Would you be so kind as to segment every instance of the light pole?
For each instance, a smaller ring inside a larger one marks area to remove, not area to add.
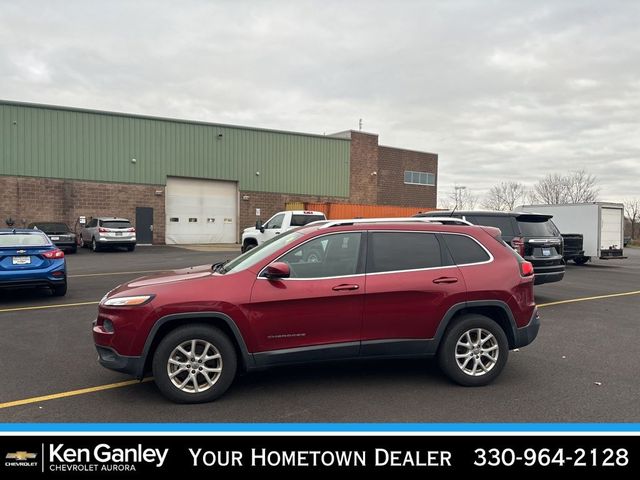
[[[458,209],[458,208],[462,202],[462,195],[461,191],[466,189],[466,186],[460,186],[456,185],[454,186],[455,194],[455,208]]]

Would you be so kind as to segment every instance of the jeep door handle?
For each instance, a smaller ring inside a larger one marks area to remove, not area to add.
[[[353,284],[341,284],[333,287],[332,290],[337,291],[359,290],[359,285]]]
[[[451,284],[456,283],[458,282],[458,278],[454,277],[440,277],[433,280],[434,285],[435,284]]]
[[[276,231],[275,234],[276,235],[280,234],[280,232],[278,231]]]

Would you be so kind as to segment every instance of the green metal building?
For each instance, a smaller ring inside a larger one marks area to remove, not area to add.
[[[352,201],[350,184],[354,173],[351,136],[327,136],[63,107],[15,102],[0,101],[0,214],[22,222],[63,219],[74,226],[80,217],[124,216],[136,219],[139,241],[151,243],[194,243],[235,242],[241,228],[253,223],[258,212],[264,218],[286,202]]]

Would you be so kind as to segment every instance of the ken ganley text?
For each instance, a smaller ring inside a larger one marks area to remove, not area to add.
[[[115,448],[105,443],[101,443],[92,448],[80,448],[68,447],[63,444],[49,444],[49,463],[48,467],[49,471],[88,471],[92,472],[107,471],[136,471],[136,464],[149,464],[159,468],[164,465],[169,449],[151,448],[145,448],[140,444],[127,448]]]
[[[432,450],[392,450],[381,448],[376,448],[371,451],[355,450],[271,450],[263,448],[254,448],[247,454],[238,450],[222,450],[216,451],[199,448],[189,448],[188,451],[192,458],[192,466],[197,467],[313,467],[317,466],[334,467],[347,467],[372,465],[379,467],[450,467],[452,454],[448,451]]]

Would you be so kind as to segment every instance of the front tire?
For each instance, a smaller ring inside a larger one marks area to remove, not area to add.
[[[181,326],[172,331],[163,338],[153,356],[152,367],[156,385],[163,395],[170,400],[177,403],[201,403],[213,401],[223,395],[234,380],[237,368],[237,355],[234,347],[227,335],[217,328],[201,324]]]
[[[446,330],[438,352],[438,361],[441,369],[451,380],[461,385],[473,387],[487,385],[499,376],[507,361],[509,350],[507,337],[502,328],[493,320],[482,315],[472,314],[463,316]]]

